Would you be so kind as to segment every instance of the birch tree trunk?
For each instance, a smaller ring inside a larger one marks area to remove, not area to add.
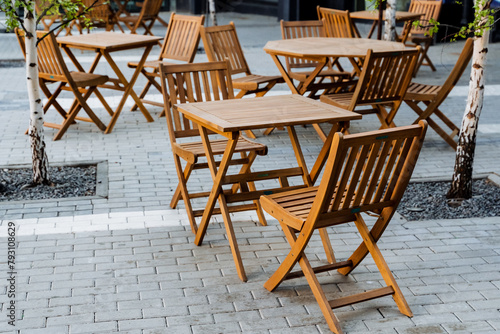
[[[209,0],[209,7],[210,17],[212,21],[212,25],[215,26],[217,26],[216,11],[215,4],[215,0]]]
[[[483,104],[485,78],[484,77],[484,70],[488,48],[489,29],[484,31],[483,36],[475,37],[468,95],[466,109],[462,120],[457,149],[456,154],[455,166],[451,187],[446,197],[452,199],[467,199],[472,197],[472,181],[473,163],[476,143],[476,139],[478,123]]]
[[[385,25],[384,40],[391,41],[395,41],[396,39],[396,0],[388,0],[386,1],[385,20]]]
[[[48,158],[46,152],[43,127],[44,121],[43,117],[44,115],[39,85],[38,70],[38,65],[36,43],[37,39],[36,34],[36,19],[34,13],[29,11],[25,10],[25,20],[26,36],[25,40],[26,54],[26,65],[27,87],[28,95],[30,106],[30,120],[28,133],[31,147],[32,155],[33,185],[42,184],[50,184],[48,172]]]

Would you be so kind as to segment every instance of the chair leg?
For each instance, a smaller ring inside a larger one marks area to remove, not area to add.
[[[279,267],[268,280],[264,283],[264,287],[269,291],[272,291],[281,284],[281,283],[291,271],[295,265],[303,255],[303,253],[312,234],[312,231],[301,231],[299,237],[297,238],[293,230],[287,225],[281,222],[279,222],[291,247],[290,251]]]
[[[174,163],[176,168],[179,181],[178,188],[180,187],[180,195],[182,196],[192,231],[195,235],[197,233],[198,229],[197,223],[196,223],[191,203],[187,189],[187,179],[182,169],[182,165],[179,157],[174,153]],[[173,201],[175,197],[172,200]],[[175,196],[175,192],[174,195]]]
[[[334,333],[339,334],[343,333],[339,322],[337,318],[333,312],[329,302],[315,274],[313,269],[304,253],[302,255],[299,261],[299,264],[306,278],[316,300],[330,329]]]
[[[380,251],[377,245],[375,240],[368,229],[366,224],[360,214],[356,214],[356,218],[355,222],[356,226],[362,237],[365,244],[373,258],[387,286],[392,287],[394,291],[393,297],[401,313],[405,314],[409,317],[413,316],[412,312],[404,297]]]
[[[177,206],[179,201],[182,197],[181,192],[182,185],[180,181],[173,194],[170,204],[170,207],[174,210]],[[184,176],[184,180],[188,180],[192,171],[195,165],[188,162],[183,172]]]
[[[301,252],[297,254],[296,261],[292,263],[290,269],[289,267],[284,276],[285,278],[287,273],[288,274],[295,265],[298,262],[304,275],[323,314],[332,332],[339,334],[343,333],[338,320],[332,310],[324,292],[305,254],[304,255],[305,244]],[[294,230],[288,226],[280,223],[286,238],[290,245],[292,245],[292,249],[288,256],[293,255],[294,248],[297,244],[297,237]],[[266,285],[275,275],[274,275],[265,283],[264,287],[269,290]],[[275,274],[282,269],[281,265]],[[307,244],[308,240],[307,238],[304,243]]]
[[[425,119],[434,130],[456,151],[457,143],[455,140],[455,136],[459,134],[460,129],[442,112],[436,107],[434,111],[432,106],[430,109],[431,102],[423,101],[424,104],[426,104],[427,108],[425,111],[421,109],[417,102],[409,100],[405,100],[406,104],[419,116],[414,122],[414,124],[418,123],[421,119]],[[449,134],[444,130],[430,117],[432,114],[436,115],[452,132]]]
[[[432,42],[433,41],[428,41],[430,42],[425,42],[416,65],[413,73],[413,77],[416,77],[420,67],[424,65],[430,66],[432,71],[436,71],[436,69],[434,65],[427,54],[428,50],[429,49]],[[424,61],[425,60],[428,62],[424,63]]]
[[[251,167],[257,156],[256,152],[251,152],[248,156],[245,152],[241,152],[240,154],[242,158],[247,158],[249,163],[243,164],[240,170],[239,174],[247,173],[251,171]],[[253,201],[256,206],[256,212],[258,216],[260,222],[262,226],[267,226],[267,221],[263,212],[263,210],[259,200],[258,199]],[[250,181],[248,184],[248,189],[241,188],[241,191],[254,191],[256,190],[255,183]],[[236,193],[239,187],[238,184],[234,184],[231,189],[232,193]]]
[[[146,95],[150,88],[152,84],[151,85],[150,79],[145,70],[141,70],[141,72],[148,80],[148,81],[141,92],[140,96],[139,94],[139,99],[142,100]],[[134,104],[130,110],[132,111],[136,111],[138,108],[138,106],[135,102]]]
[[[326,228],[322,228],[318,230],[320,231],[319,232],[325,252],[327,259],[328,262],[332,264],[336,262],[336,260],[331,242]]]

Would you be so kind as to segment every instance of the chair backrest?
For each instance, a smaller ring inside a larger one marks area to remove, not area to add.
[[[409,8],[409,12],[416,13],[423,13],[419,20],[421,24],[416,27],[412,25],[410,30],[410,34],[424,34],[430,30],[430,19],[438,20],[442,4],[442,0],[432,0],[428,1],[420,0],[412,0]]]
[[[25,38],[25,34],[24,30],[17,28],[14,29],[14,30],[19,44],[24,57],[26,60],[26,53]]]
[[[204,23],[204,15],[199,16],[177,15],[172,12],[167,31],[160,54],[160,60],[165,59],[170,59],[188,62],[188,63],[192,62],[196,54],[200,38],[200,30]]]
[[[316,228],[326,220],[335,222],[335,215],[353,214],[369,211],[379,212],[388,207],[395,211],[408,184],[418,157],[425,135],[427,127],[427,121],[421,121],[419,124],[344,136],[342,133],[336,133],[332,143],[330,152],[315,200],[303,228]],[[387,212],[389,220],[393,212]]]
[[[59,81],[68,82],[71,86],[71,76],[63,58],[59,47],[53,32],[41,31],[37,31],[38,44],[37,47],[38,64],[39,78],[49,81]]]
[[[51,8],[53,7],[53,3],[48,0],[35,0],[35,11],[37,15],[37,17],[40,17],[43,12],[50,7]],[[43,20],[51,20],[60,19],[61,15],[58,13],[54,14],[45,14],[42,19]],[[60,6],[56,6],[60,9],[61,11]]]
[[[468,38],[465,43],[464,47],[456,63],[447,79],[439,91],[433,103],[439,105],[444,101],[461,77],[463,73],[467,67],[472,57],[473,51],[474,42],[473,38]]]
[[[158,15],[160,11],[163,0],[145,0],[142,5],[141,11],[139,15],[142,20],[155,19]]]
[[[90,19],[93,25],[95,24],[104,23],[108,22],[113,15],[113,13],[109,5],[109,1],[105,0],[82,0],[82,4],[87,8],[93,5],[93,6],[85,16],[86,18]]]
[[[416,64],[420,48],[397,51],[385,52],[378,52],[368,51],[362,66],[362,71],[352,99],[349,109],[354,110],[357,105],[367,105],[377,103],[381,103],[402,102],[408,86],[411,80],[413,71]]]
[[[234,99],[232,83],[229,71],[229,64],[226,60],[221,62],[215,62],[167,65],[163,64],[160,65],[160,74],[166,114],[167,124],[171,143],[175,143],[177,138],[190,137],[199,137],[199,132],[197,126],[186,118],[174,108],[174,104]]]
[[[201,28],[201,36],[203,41],[206,54],[209,61],[223,61],[227,58],[229,61],[231,74],[245,73],[245,74],[250,75],[251,73],[243,53],[236,31],[234,23],[232,22],[227,25],[204,27]]]
[[[304,38],[311,37],[326,37],[324,29],[323,20],[294,21],[287,21],[281,20],[280,22],[282,37],[284,39]],[[286,57],[286,63],[288,70],[295,68],[315,67],[317,65],[316,61],[309,60],[301,58],[290,57]]]
[[[345,11],[328,8],[317,6],[318,17],[320,20],[324,18],[324,25],[327,38],[328,37],[357,38],[361,37],[351,18],[348,10]]]

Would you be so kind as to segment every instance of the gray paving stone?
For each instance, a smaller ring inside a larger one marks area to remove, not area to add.
[[[164,327],[166,325],[165,322],[165,318],[153,318],[149,319],[126,320],[119,320],[118,323],[119,328],[120,332],[122,330],[126,331],[127,330],[140,329]]]

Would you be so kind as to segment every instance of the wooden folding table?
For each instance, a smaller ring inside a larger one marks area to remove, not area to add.
[[[96,52],[96,56],[88,72],[92,73],[96,68],[102,56],[105,58],[117,76],[117,78],[110,78],[112,85],[106,84],[98,87],[107,88],[124,92],[120,102],[113,114],[110,122],[105,131],[106,135],[111,132],[124,106],[128,96],[132,97],[148,122],[153,122],[154,120],[149,113],[133,90],[133,86],[138,77],[149,54],[153,46],[157,44],[161,37],[119,33],[111,32],[103,32],[94,34],[67,36],[57,38],[57,41],[65,51],[79,71],[86,72],[77,59],[71,50],[71,48],[86,50],[91,50]],[[110,54],[113,52],[129,50],[138,48],[146,48],[129,82],[128,81]]]
[[[195,103],[179,104],[174,106],[189,119],[198,124],[213,182],[212,189],[195,238],[195,245],[201,245],[218,199],[219,205],[218,211],[222,214],[227,234],[238,274],[242,280],[246,282],[246,276],[239,251],[230,216],[230,212],[255,209],[255,204],[242,204],[257,199],[262,195],[313,185],[318,177],[327,158],[334,133],[340,129],[348,127],[350,120],[361,119],[361,115],[339,108],[299,95],[285,95],[281,96],[267,96],[249,99],[238,99]],[[240,133],[246,130],[265,129],[271,127],[286,127],[288,131],[298,167],[255,172],[241,170],[239,174],[228,175],[228,170]],[[332,127],[315,163],[310,172],[307,167],[294,126],[299,125],[330,122]],[[210,142],[208,136],[209,131],[213,131],[227,138],[228,142],[219,166],[217,165],[211,152]],[[245,185],[249,182],[255,182],[276,179],[280,180],[281,187],[252,190]],[[239,183],[241,192],[231,193],[222,191],[224,185],[230,185]],[[302,177],[304,185],[296,186],[289,186],[287,177]],[[239,203],[241,204],[228,207],[228,203]]]
[[[362,58],[366,56],[368,49],[379,52],[402,50],[406,48],[404,44],[394,42],[360,38],[339,38],[312,37],[308,38],[301,38],[270,41],[263,48],[272,58],[290,89],[292,93],[302,95],[308,91],[311,85],[318,85],[314,80],[322,70],[329,62],[331,58],[348,57],[356,72],[361,73],[358,62],[354,58]],[[287,70],[283,62],[278,58],[279,56],[286,57],[294,57],[317,61],[316,67],[310,74],[305,81],[295,85]],[[313,125],[321,138],[324,141],[326,136],[318,125]],[[323,89],[328,89],[328,85],[335,85],[335,83],[321,83]]]
[[[379,14],[378,10],[367,10],[363,11],[350,12],[351,19],[357,19],[373,21],[373,23],[368,34],[367,38],[371,38],[372,35],[379,21]],[[396,11],[396,23],[403,22],[410,24],[414,21],[420,18],[420,17],[425,14],[421,13],[414,13],[402,11]],[[403,32],[404,36],[403,37],[403,41],[405,41],[409,33],[410,29],[405,29]],[[385,20],[385,11],[383,11],[382,20]]]

